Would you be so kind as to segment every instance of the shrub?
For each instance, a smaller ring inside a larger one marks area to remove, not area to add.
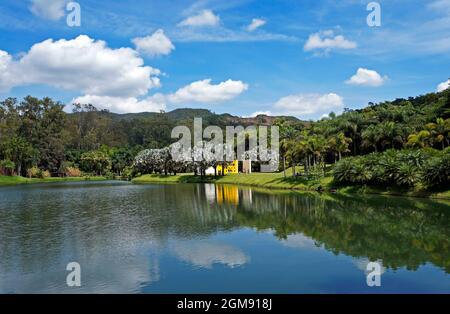
[[[65,176],[70,177],[81,177],[82,175],[82,173],[80,169],[76,167],[67,167],[64,172]]]
[[[34,167],[27,169],[27,176],[30,178],[41,178],[42,172],[39,168],[35,167]]]
[[[391,150],[381,153],[374,153],[364,156],[346,158],[336,164],[333,171],[334,179],[337,183],[358,184],[369,184],[411,187],[421,184],[430,186],[442,184],[448,184],[450,157],[450,150],[441,152],[431,149],[423,149],[421,150]]]
[[[1,160],[0,163],[0,174],[11,175],[13,174],[15,167],[15,163],[10,160],[6,159],[7,160]]]
[[[422,171],[422,175],[424,183],[429,187],[440,186],[445,187],[450,185],[450,149],[448,148],[442,152],[441,156],[435,156],[429,159],[425,164]]]
[[[115,174],[109,171],[108,171],[103,175],[109,180],[114,180],[115,178]]]
[[[356,161],[356,157],[348,157],[350,158],[345,158],[343,159],[335,165],[333,174],[334,176],[334,180],[340,183],[353,183],[353,163],[355,159]]]
[[[27,176],[30,178],[39,178],[41,179],[46,178],[51,176],[50,172],[47,170],[42,170],[35,166],[27,170]]]
[[[135,176],[135,172],[134,167],[125,167],[122,173],[122,178],[129,180],[130,180]]]
[[[51,175],[50,171],[46,170],[42,171],[41,172],[41,178],[46,178],[51,177]]]

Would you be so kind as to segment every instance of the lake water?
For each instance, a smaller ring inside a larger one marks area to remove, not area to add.
[[[357,197],[265,191],[228,185],[135,185],[124,182],[80,182],[0,187],[0,293],[7,293],[108,293],[216,293],[372,293],[425,292],[450,293],[450,203],[413,199],[375,196]],[[366,281],[366,267],[369,261],[377,261],[382,267],[381,286],[369,287]],[[67,263],[75,261],[81,265],[81,287],[70,288],[66,285]]]

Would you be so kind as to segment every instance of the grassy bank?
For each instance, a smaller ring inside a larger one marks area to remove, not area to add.
[[[191,174],[179,174],[175,176],[155,175],[155,174],[139,176],[131,181],[134,183],[138,183],[142,184],[149,183],[165,184],[188,183],[205,183],[232,184],[265,188],[272,189],[284,189],[308,191],[317,191],[319,187],[325,191],[332,191],[337,193],[349,195],[360,194],[375,194],[415,197],[444,199],[450,199],[450,190],[432,191],[416,191],[397,188],[389,188],[383,189],[379,187],[359,186],[340,186],[333,183],[333,177],[329,176],[316,180],[309,180],[302,177],[292,178],[292,169],[288,169],[286,179],[282,173],[263,173],[241,174],[223,176],[208,176],[202,177]]]
[[[19,176],[0,176],[0,186],[14,185],[21,184],[44,183],[54,182],[83,181],[89,180],[94,181],[102,181],[107,179],[104,177],[97,176],[93,177],[68,177],[62,178],[56,177],[52,177],[40,179],[34,178],[27,178]]]

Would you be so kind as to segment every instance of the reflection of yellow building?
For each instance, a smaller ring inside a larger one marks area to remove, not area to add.
[[[238,172],[238,160],[234,160],[233,162],[226,167],[225,167],[223,175],[228,174],[237,174]],[[217,168],[217,172],[218,174],[222,174],[222,165],[218,165]]]
[[[217,202],[219,205],[225,203],[223,202],[236,205],[240,204],[239,203],[239,194],[238,189],[236,186],[230,185],[216,185],[216,190]]]

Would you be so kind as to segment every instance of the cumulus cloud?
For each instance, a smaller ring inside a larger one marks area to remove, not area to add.
[[[133,39],[132,41],[135,45],[137,50],[142,53],[150,56],[167,55],[171,53],[175,48],[171,41],[164,33],[163,29],[159,29],[151,35],[144,37],[138,37]]]
[[[383,85],[388,78],[387,76],[383,76],[383,77],[378,73],[376,71],[363,68],[359,68],[356,74],[352,76],[349,80],[346,81],[347,84],[356,85],[366,86],[377,87]]]
[[[257,18],[253,18],[251,23],[247,26],[247,30],[251,32],[264,25],[267,23],[266,20],[261,19]]]
[[[152,105],[149,100],[138,101],[137,97],[147,94],[150,89],[160,86],[160,70],[144,65],[144,61],[135,50],[128,48],[113,49],[108,47],[104,41],[96,41],[85,35],[81,35],[71,40],[62,39],[56,41],[49,39],[36,44],[18,60],[13,60],[11,56],[5,52],[0,51],[0,89],[6,90],[15,86],[35,84],[41,84],[78,92],[87,95],[78,99],[91,100],[98,104],[108,100],[113,109],[119,109],[122,113],[127,109],[120,104],[128,104],[134,112],[137,105],[145,105],[145,108],[160,108],[161,106]]]
[[[65,7],[69,0],[31,0],[31,4],[30,9],[33,14],[42,18],[52,20],[58,20],[65,15]]]
[[[158,95],[155,96],[147,97],[141,100],[135,97],[130,97],[126,98],[122,97],[98,96],[94,95],[86,95],[73,99],[71,103],[91,104],[99,108],[106,109],[113,112],[122,113],[156,112],[158,112],[162,110],[166,110],[166,105],[163,98],[162,100]]]
[[[160,82],[158,76],[160,71],[148,66],[144,66],[144,62],[132,48],[110,49],[104,41],[96,41],[85,35],[81,35],[71,41],[63,39],[56,41],[49,39],[34,45],[27,54],[22,57],[17,64],[25,75],[22,79],[25,83],[39,83],[70,90],[79,90],[89,95],[127,96],[143,95],[151,88],[159,86]]]
[[[11,73],[11,66],[13,61],[12,58],[7,52],[0,50],[0,91],[6,91],[10,89],[15,83],[15,81],[16,77]]]
[[[446,81],[441,83],[437,86],[437,90],[436,90],[437,92],[441,92],[449,88],[450,86],[450,79]],[[1,67],[1,61],[0,63],[0,69]],[[0,85],[1,87],[1,83]]]
[[[211,79],[206,79],[204,80],[196,81],[176,91],[174,94],[168,95],[168,101],[175,103],[189,102],[202,103],[216,103],[229,100],[239,95],[248,89],[248,85],[241,81],[228,80],[215,85],[211,83]]]
[[[274,107],[280,111],[279,114],[299,116],[301,118],[316,118],[329,113],[332,111],[337,112],[341,111],[344,107],[343,98],[335,93],[323,94],[325,95],[310,93],[312,94],[300,94],[287,96],[282,98],[275,103]]]
[[[216,26],[218,25],[220,21],[220,17],[216,15],[210,10],[204,10],[199,13],[195,15],[189,17],[179,23],[178,26],[188,26],[195,27],[212,26]]]
[[[328,30],[315,33],[310,35],[304,47],[304,51],[321,50],[328,52],[333,49],[354,49],[358,46],[355,42],[348,40],[342,35],[335,35],[334,30]]]

